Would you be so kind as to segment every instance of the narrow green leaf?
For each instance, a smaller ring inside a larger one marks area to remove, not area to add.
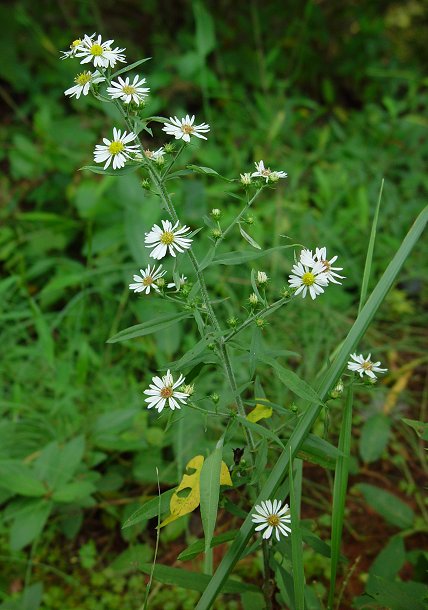
[[[148,501],[128,518],[122,526],[122,529],[135,525],[141,521],[150,519],[158,515],[159,511],[159,505],[162,514],[169,511],[170,501],[175,489],[171,489],[161,494],[160,497],[157,496]]]
[[[299,506],[295,491],[295,486],[293,478],[293,460],[290,446],[289,474],[290,492],[291,537],[291,542],[292,550],[291,557],[293,573],[294,591],[294,600],[296,610],[304,610],[304,600],[305,580],[303,562],[303,553],[302,538],[300,526]]]
[[[210,579],[210,576],[200,572],[193,572],[179,568],[175,568],[162,565],[156,565],[154,569],[153,578],[167,585],[173,585],[187,589],[203,592]],[[248,591],[258,591],[259,589],[254,585],[240,582],[230,579],[225,582],[224,592],[238,594]],[[147,564],[138,566],[144,573],[149,574],[152,568],[151,564]]]
[[[353,393],[352,386],[349,386],[340,430],[339,443],[339,450],[342,455],[338,457],[336,467],[333,492],[332,517],[331,550],[330,584],[328,600],[328,609],[333,608],[337,571],[337,567],[339,562],[343,525],[348,478],[352,424],[352,413]]]
[[[213,452],[204,462],[200,476],[200,508],[205,540],[205,554],[206,558],[205,567],[205,572],[212,573],[213,566],[212,561],[211,543],[214,533],[217,516],[220,487],[220,477],[223,447],[223,436]]]
[[[119,75],[123,74],[136,68],[142,64],[152,59],[149,57],[137,61],[133,63],[122,68],[111,75],[111,80],[115,78]]]
[[[241,235],[250,245],[259,250],[261,250],[261,246],[247,233],[245,231],[240,223],[239,224],[238,222]]]
[[[278,246],[262,251],[254,251],[254,250],[239,252],[230,252],[219,255],[213,258],[210,264],[229,265],[239,265],[271,254],[275,252],[294,247],[294,244],[290,245],[284,245]],[[204,267],[201,264],[200,268],[202,271]]]
[[[383,300],[396,279],[403,264],[425,228],[428,218],[428,205],[416,219],[392,260],[364,306],[326,371],[319,385],[318,394],[321,400],[325,400],[328,396],[329,392],[340,376],[352,351],[363,336]],[[287,444],[286,449],[282,452],[260,492],[255,504],[268,497],[272,496],[283,478],[285,472],[288,468],[290,447],[294,456],[299,449],[304,439],[312,428],[321,410],[321,405],[308,403],[302,416],[299,420]],[[196,610],[209,610],[234,566],[244,552],[246,546],[253,532],[253,527],[250,510],[239,532],[210,581],[197,605]]]
[[[178,555],[177,559],[184,561],[188,561],[193,559],[205,551],[205,540],[197,540],[188,547]],[[238,530],[231,530],[219,535],[212,538],[211,543],[211,548],[215,547],[226,542],[233,540],[236,535]]]
[[[340,451],[326,440],[312,434],[308,434],[302,445],[301,449],[298,453],[298,457],[299,457],[320,465],[326,468],[335,468],[337,458],[342,455]]]
[[[284,444],[279,438],[276,434],[269,429],[257,423],[252,422],[243,417],[238,415],[236,418],[239,423],[244,426],[250,430],[254,433],[264,438],[272,441],[284,449]]]
[[[106,169],[100,166],[84,166],[78,169],[80,171],[86,170],[96,174],[101,174],[111,176],[121,176],[126,175],[132,173],[136,171],[141,167],[142,167],[141,163],[135,164],[131,163],[126,164],[123,168],[117,169],[113,169],[109,167]]]
[[[391,425],[391,420],[382,413],[377,413],[366,420],[361,431],[361,434],[359,442],[359,450],[361,457],[365,463],[370,463],[378,460],[381,456],[388,442]]]
[[[126,328],[107,340],[107,343],[115,343],[139,337],[148,335],[169,327],[184,319],[191,317],[190,313],[186,312],[187,313],[172,313],[163,315],[143,323]]]
[[[406,418],[402,418],[403,422],[414,430],[418,436],[424,440],[428,441],[428,423],[417,420],[408,419]]]
[[[383,189],[384,183],[384,179],[382,179],[378,200],[373,220],[366,258],[361,290],[359,308],[359,312],[360,312],[366,300],[368,286],[370,277],[376,234],[379,213]]]
[[[301,398],[313,403],[322,404],[321,399],[312,387],[300,378],[297,374],[290,370],[283,367],[275,360],[264,355],[262,357],[263,362],[267,363],[276,371],[278,378],[288,389]]]
[[[406,529],[411,528],[414,522],[414,512],[408,505],[395,495],[383,489],[369,484],[360,483],[355,486],[363,495],[366,501],[372,508],[386,519],[390,523],[401,529]]]
[[[207,167],[199,166],[189,164],[191,165],[186,165],[187,169],[192,170],[192,172],[194,172],[202,174],[215,176],[220,178],[225,181],[232,182],[232,180],[230,180],[219,174],[218,172],[211,168]]]

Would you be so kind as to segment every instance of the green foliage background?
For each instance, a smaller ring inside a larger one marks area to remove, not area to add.
[[[73,102],[63,96],[75,75],[77,63],[58,61],[59,52],[78,36],[96,31],[126,47],[129,63],[145,56],[153,59],[143,66],[151,91],[148,113],[168,116],[188,112],[211,124],[209,143],[189,149],[184,160],[213,168],[232,179],[251,169],[254,161],[262,158],[273,168],[287,171],[290,178],[256,204],[248,231],[265,248],[285,243],[321,244],[340,255],[347,277],[343,290],[332,290],[314,303],[295,304],[275,318],[264,334],[265,342],[298,354],[289,361],[308,382],[355,317],[372,216],[382,177],[385,182],[372,277],[375,283],[426,200],[428,176],[426,43],[428,24],[425,2],[237,2],[50,2],[26,1],[1,6],[1,62],[0,191],[1,337],[0,458],[3,464],[22,462],[30,480],[36,479],[49,452],[62,459],[67,450],[78,458],[65,477],[78,486],[65,501],[55,501],[44,534],[33,536],[43,519],[26,531],[19,516],[36,493],[13,498],[13,485],[0,482],[3,521],[0,530],[5,568],[0,578],[1,596],[9,600],[11,578],[28,585],[28,542],[37,541],[32,548],[35,580],[45,584],[42,608],[58,608],[62,602],[61,578],[76,569],[68,585],[74,607],[114,608],[129,590],[129,609],[138,597],[138,578],[121,576],[111,585],[115,556],[136,543],[145,562],[152,558],[153,533],[143,525],[120,532],[120,525],[156,488],[155,466],[159,466],[162,487],[175,486],[188,459],[214,442],[197,416],[168,429],[142,407],[142,392],[155,370],[178,358],[197,341],[195,328],[185,324],[136,342],[107,346],[106,339],[122,328],[145,321],[159,311],[158,302],[129,295],[130,275],[149,262],[143,243],[144,233],[160,216],[156,199],[142,191],[135,175],[119,178],[94,176],[76,170],[92,161],[92,149],[119,119],[112,109],[88,97]],[[395,464],[397,486],[409,502],[415,492],[398,457],[405,451],[419,451],[415,434],[404,430],[400,418],[423,419],[427,396],[421,366],[426,335],[426,285],[426,250],[421,242],[412,255],[365,341],[393,373],[392,383],[409,367],[414,374],[399,402],[386,416],[394,436],[383,433],[379,451],[371,455],[364,435],[360,464],[388,458]],[[174,195],[183,219],[195,229],[212,206],[222,208],[227,219],[237,208],[218,183],[204,177],[193,177],[174,184]],[[220,310],[222,318],[238,314],[250,291],[249,267],[237,266],[207,276],[213,296],[229,298]],[[261,262],[277,292],[286,284],[292,254],[274,254]],[[358,430],[382,411],[387,389],[382,385],[364,403],[354,423]],[[164,555],[176,539],[190,541],[187,519],[166,529],[162,539]],[[209,394],[222,386],[218,372],[202,375],[200,391]],[[193,598],[164,600],[162,591],[152,607],[194,607]],[[203,232],[197,246],[201,255],[209,242]],[[235,234],[229,250],[242,247],[241,238]],[[332,413],[332,434],[337,433],[338,414]],[[64,572],[57,578],[43,564]],[[233,460],[230,446],[224,452],[229,464]],[[65,543],[69,554],[68,562],[60,553]],[[276,391],[276,381],[261,379]],[[253,579],[252,566],[243,579]],[[191,426],[192,446],[186,442]]]

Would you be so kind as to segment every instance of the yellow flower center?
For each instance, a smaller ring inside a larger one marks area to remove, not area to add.
[[[123,92],[123,93],[127,94],[131,94],[131,95],[135,93],[136,91],[135,87],[128,85],[127,85],[122,88]]]
[[[261,172],[263,176],[270,176],[271,172],[272,171],[268,168],[266,168]]]
[[[171,397],[173,395],[173,391],[171,387],[163,387],[160,393],[161,397],[166,399]]]
[[[150,150],[148,149],[144,151],[146,157],[150,159],[153,157],[153,152]]]
[[[186,134],[192,134],[194,130],[193,126],[189,125],[190,124],[186,124],[181,127],[183,133]]]
[[[143,280],[143,285],[146,286],[150,286],[153,282],[154,281],[152,277],[150,276],[146,276]]]
[[[75,83],[81,86],[83,86],[88,83],[91,79],[91,75],[92,76],[90,72],[84,72],[80,74],[75,77],[74,81]]]
[[[169,245],[173,243],[174,241],[174,233],[169,231],[165,231],[161,236],[160,240],[162,244],[167,245]]]
[[[75,40],[71,43],[70,48],[73,49],[79,46],[81,43],[82,42],[81,39],[77,39]]]
[[[101,45],[97,44],[93,44],[90,49],[90,53],[94,56],[101,56],[103,53],[103,48]]]
[[[267,519],[268,524],[273,527],[277,527],[279,525],[280,521],[279,517],[276,515],[270,515]]]
[[[310,286],[314,284],[315,282],[315,276],[314,274],[310,272],[307,272],[303,274],[302,279],[302,283],[306,286]]]
[[[362,368],[365,370],[372,370],[373,364],[373,363],[369,361],[366,361],[362,363]]]
[[[119,153],[124,150],[124,146],[122,142],[120,141],[113,141],[109,146],[108,148],[109,152],[113,155],[115,155]]]

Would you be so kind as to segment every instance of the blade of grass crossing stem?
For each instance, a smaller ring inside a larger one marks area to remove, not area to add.
[[[156,471],[158,491],[159,503],[157,530],[154,556],[148,584],[147,583],[144,602],[141,610],[148,610],[148,600],[153,578],[156,562],[159,544],[160,534],[161,508],[161,494],[160,489],[159,474],[157,466]]]
[[[343,415],[339,439],[339,451],[344,455],[339,455],[336,462],[336,466],[333,493],[332,522],[331,545],[331,567],[330,586],[328,600],[328,609],[332,610],[333,606],[338,562],[339,562],[344,516],[346,495],[348,479],[352,423],[352,413],[353,393],[352,386],[350,386],[347,393],[345,407]]]
[[[361,289],[359,308],[358,313],[360,312],[366,299],[367,293],[371,270],[377,228],[380,206],[384,184],[384,179],[382,179],[380,190],[371,229],[370,237],[367,252],[363,277]]]
[[[331,388],[337,381],[348,359],[350,353],[364,334],[383,300],[396,279],[401,267],[422,233],[428,220],[428,206],[419,215],[401,244],[398,250],[361,311],[327,370],[319,385],[318,394],[321,400],[325,400]],[[255,504],[266,498],[271,497],[283,479],[288,469],[290,453],[294,456],[319,415],[322,405],[304,404],[305,410],[287,443],[286,447],[279,457],[268,478],[261,490]],[[196,606],[196,610],[208,610],[219,593],[224,582],[243,553],[253,532],[253,527],[250,510],[234,541],[223,558]]]
[[[205,460],[201,471],[200,480],[200,504],[201,518],[204,532],[205,542],[204,572],[211,575],[213,571],[213,551],[211,544],[214,532],[217,516],[220,486],[220,478],[223,444],[223,436],[219,441],[213,453]]]
[[[305,581],[303,563],[303,554],[302,539],[300,527],[300,507],[295,489],[295,483],[293,477],[293,461],[292,452],[290,446],[289,472],[290,492],[291,535],[291,544],[292,550],[291,555],[293,575],[294,591],[294,600],[296,610],[304,610],[304,597]]]

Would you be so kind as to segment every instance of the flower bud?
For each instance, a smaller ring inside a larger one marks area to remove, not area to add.
[[[145,190],[150,190],[150,181],[147,179],[143,179],[141,183],[142,188],[147,189]]]
[[[258,303],[258,298],[256,294],[255,293],[251,293],[248,299],[248,300],[251,306],[255,307]]]
[[[174,152],[175,148],[175,145],[172,143],[167,143],[164,145],[164,149],[165,153],[169,154]]]
[[[216,220],[220,218],[222,213],[220,209],[216,208],[215,208],[211,210],[211,216]]]
[[[222,231],[220,229],[216,228],[215,228],[211,230],[211,236],[216,240],[220,239],[222,235]]]
[[[160,288],[164,288],[166,283],[164,278],[160,278],[156,280],[156,285]]]
[[[266,285],[269,280],[268,276],[267,275],[264,271],[258,271],[257,274],[257,280],[256,278],[257,284],[262,286]]]
[[[216,393],[212,393],[210,397],[212,401],[214,404],[218,404],[220,398],[218,394]]]
[[[240,174],[240,179],[241,183],[245,186],[247,186],[251,184],[251,174],[249,173],[243,173],[245,174]]]
[[[265,327],[267,323],[265,319],[263,318],[257,318],[255,321],[256,326],[262,329],[263,328]]]
[[[245,219],[246,224],[251,225],[253,225],[255,221],[255,217],[252,215],[247,215]]]
[[[290,295],[291,294],[289,289],[285,287],[283,287],[280,293],[280,296],[283,298],[288,298]]]
[[[237,327],[239,321],[236,317],[232,316],[231,317],[227,319],[227,324],[232,328],[236,328],[236,325]]]
[[[338,398],[343,394],[344,386],[343,381],[340,379],[338,383],[336,385],[330,392],[330,397],[334,399]]]
[[[194,384],[186,384],[180,387],[180,391],[181,391],[189,395],[189,396],[193,395],[194,391]]]

